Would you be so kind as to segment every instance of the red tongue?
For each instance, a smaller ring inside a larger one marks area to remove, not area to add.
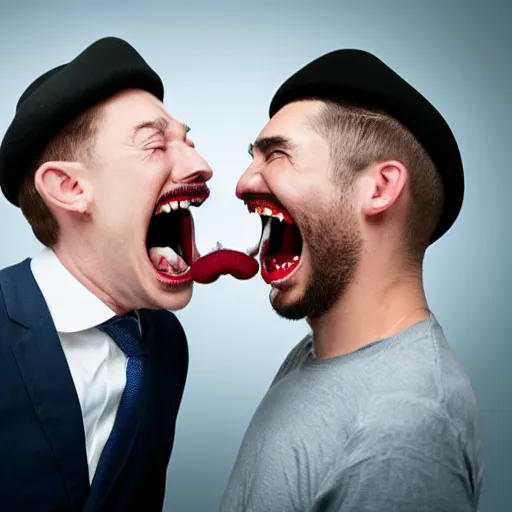
[[[205,255],[194,262],[191,269],[192,275],[192,279],[196,282],[203,284],[208,284],[214,282],[222,275],[231,275],[237,279],[242,280],[246,280],[252,278],[259,271],[259,265],[256,259],[242,252],[228,249],[221,249]]]

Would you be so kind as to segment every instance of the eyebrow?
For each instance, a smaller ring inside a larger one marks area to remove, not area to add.
[[[267,155],[271,150],[280,149],[288,151],[292,151],[295,147],[295,146],[290,140],[280,136],[274,136],[270,137],[266,137],[258,139],[253,143],[249,144],[248,151],[252,158],[255,150],[263,154],[263,155]]]
[[[160,117],[153,120],[145,121],[139,123],[135,126],[133,131],[132,140],[134,140],[138,132],[144,129],[152,129],[163,134],[165,134],[169,127],[169,121],[162,117]],[[183,123],[180,123],[184,129],[187,134],[191,129],[189,126]]]

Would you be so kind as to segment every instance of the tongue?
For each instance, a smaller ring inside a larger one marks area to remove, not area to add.
[[[168,274],[180,274],[187,270],[188,266],[184,260],[174,250],[169,247],[152,247],[149,252],[150,258],[155,268]]]
[[[192,267],[192,277],[194,281],[203,284],[208,284],[214,282],[222,275],[231,275],[235,278],[241,280],[246,280],[251,278],[258,272],[259,264],[255,258],[245,253],[239,251],[221,248],[203,256],[195,261]]]

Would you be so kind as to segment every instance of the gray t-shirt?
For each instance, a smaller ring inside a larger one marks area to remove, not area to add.
[[[377,341],[347,355],[321,361],[313,356],[311,336],[307,336],[291,351],[255,413],[245,435],[219,510],[223,512],[368,512],[476,512],[482,485],[483,463],[483,439],[477,402],[467,375],[446,341],[442,330],[434,315],[390,338]]]

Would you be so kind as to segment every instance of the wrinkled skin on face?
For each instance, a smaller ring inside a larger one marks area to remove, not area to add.
[[[61,226],[61,239],[56,249],[78,273],[85,276],[89,286],[109,305],[119,311],[140,308],[180,309],[190,301],[192,293],[191,265],[198,256],[194,238],[194,227],[189,208],[202,204],[209,192],[206,183],[212,176],[212,169],[196,150],[187,134],[188,128],[170,115],[159,100],[145,91],[128,89],[103,102],[91,157],[86,163],[69,165],[62,163],[49,164],[40,171],[37,183]],[[156,219],[159,223],[152,231],[153,245],[161,246],[162,260],[157,253],[150,257],[150,248],[147,244],[149,225]],[[172,252],[162,250],[167,246],[175,248]],[[167,256],[174,265],[166,264]]]
[[[213,175],[208,164],[195,149],[193,143],[187,139],[187,128],[171,116],[157,99],[145,92],[135,91],[122,94],[104,106],[105,123],[101,124],[96,146],[97,166],[91,173],[95,207],[96,233],[104,255],[116,276],[124,282],[125,293],[136,293],[145,304],[168,309],[178,309],[189,303],[192,292],[192,282],[190,278],[182,281],[165,278],[156,272],[148,257],[146,246],[148,227],[159,198],[180,188],[204,185]],[[194,242],[193,249],[195,259],[197,252]]]
[[[333,174],[328,143],[311,127],[310,118],[318,113],[319,102],[308,101],[288,104],[273,117],[260,133],[252,149],[253,161],[237,183],[237,196],[246,201],[252,212],[263,198],[268,207],[273,209],[274,217],[281,215],[280,219],[272,218],[271,234],[267,246],[263,243],[261,258],[263,278],[271,285],[270,300],[276,312],[287,319],[300,319],[306,317],[317,317],[328,311],[349,285],[354,276],[362,250],[362,241],[359,229],[359,222],[349,186]],[[287,253],[294,256],[287,261]]]

